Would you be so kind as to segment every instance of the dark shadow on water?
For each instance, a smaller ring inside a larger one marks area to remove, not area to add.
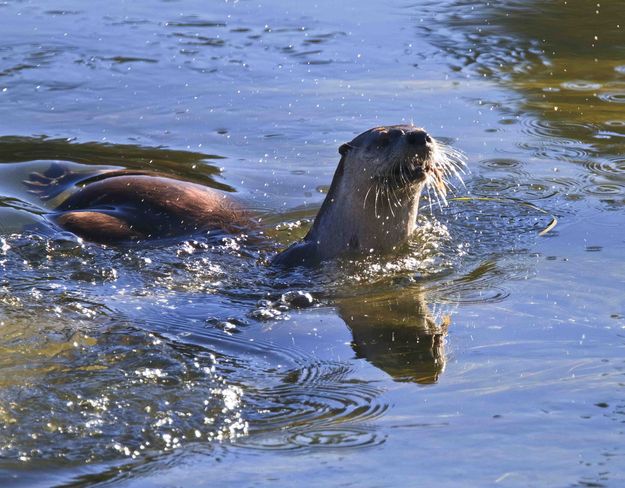
[[[219,167],[208,162],[223,159],[223,156],[190,151],[173,150],[160,147],[146,147],[128,144],[112,144],[93,142],[75,143],[67,139],[51,139],[44,137],[0,136],[0,163],[14,163],[45,160],[64,161],[99,166],[120,166],[130,169],[149,170],[166,173],[191,181],[204,184],[227,191],[235,191],[232,187],[215,179],[220,173]]]

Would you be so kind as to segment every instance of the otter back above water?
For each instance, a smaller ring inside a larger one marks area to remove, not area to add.
[[[54,223],[86,240],[106,244],[128,241],[186,236],[218,230],[233,233],[253,225],[249,214],[229,194],[205,186],[177,179],[157,173],[128,170],[117,170],[100,172],[95,175],[76,175],[66,167],[54,165],[43,174],[32,174],[25,184],[44,199],[61,199],[49,216]]]

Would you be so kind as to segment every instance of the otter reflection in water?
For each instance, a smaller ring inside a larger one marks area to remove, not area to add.
[[[415,230],[419,198],[424,187],[433,189],[438,198],[445,199],[447,179],[462,165],[462,157],[455,151],[438,143],[423,129],[403,125],[374,128],[363,133],[339,148],[341,157],[329,190],[310,231],[303,240],[292,245],[274,258],[273,263],[284,266],[311,265],[346,254],[356,255],[392,251],[405,242]],[[59,226],[89,241],[111,243],[203,234],[215,230],[234,232],[254,226],[254,220],[241,203],[228,194],[217,190],[164,175],[141,171],[115,170],[79,177],[57,164],[44,174],[34,173],[25,184],[42,197],[49,200],[54,208],[49,218]]]
[[[445,368],[446,361],[445,350],[445,338],[449,324],[448,319],[443,319],[439,325],[430,314],[422,293],[417,290],[408,289],[395,292],[391,295],[366,297],[358,296],[342,299],[337,302],[338,313],[350,329],[353,337],[352,345],[357,357],[365,359],[376,367],[382,370],[398,381],[408,381],[423,384],[435,383]]]

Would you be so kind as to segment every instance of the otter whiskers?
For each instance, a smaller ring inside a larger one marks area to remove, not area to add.
[[[425,180],[428,196],[431,203],[431,195],[430,188],[432,189],[438,204],[441,208],[441,200],[444,205],[447,205],[447,193],[454,193],[457,188],[451,183],[450,179],[457,179],[465,187],[462,174],[465,174],[466,158],[462,153],[442,143],[438,143],[432,158],[433,165],[426,173],[426,180]]]

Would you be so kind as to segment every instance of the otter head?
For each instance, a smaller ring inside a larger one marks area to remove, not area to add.
[[[339,152],[342,157],[340,164],[347,183],[358,190],[363,186],[373,189],[374,186],[396,192],[406,191],[414,191],[414,186],[424,182],[426,178],[426,172],[432,170],[432,156],[436,150],[437,144],[424,129],[403,125],[378,127],[369,130],[359,135],[350,142],[339,146]]]
[[[310,264],[348,253],[361,254],[392,251],[404,243],[415,230],[419,198],[424,186],[431,186],[439,197],[445,198],[446,177],[457,173],[455,168],[463,162],[459,153],[441,146],[423,129],[408,125],[395,125],[370,129],[339,148],[341,158],[328,193],[311,229],[302,242],[293,245],[274,259],[274,263],[289,265]]]
[[[425,169],[437,144],[425,130],[405,125],[395,125],[387,127],[377,127],[364,132],[350,142],[339,146],[339,152],[345,159],[345,166],[343,170],[349,172],[355,182],[364,179],[369,181],[378,180],[385,180],[388,184],[398,187],[407,186],[425,179]]]

